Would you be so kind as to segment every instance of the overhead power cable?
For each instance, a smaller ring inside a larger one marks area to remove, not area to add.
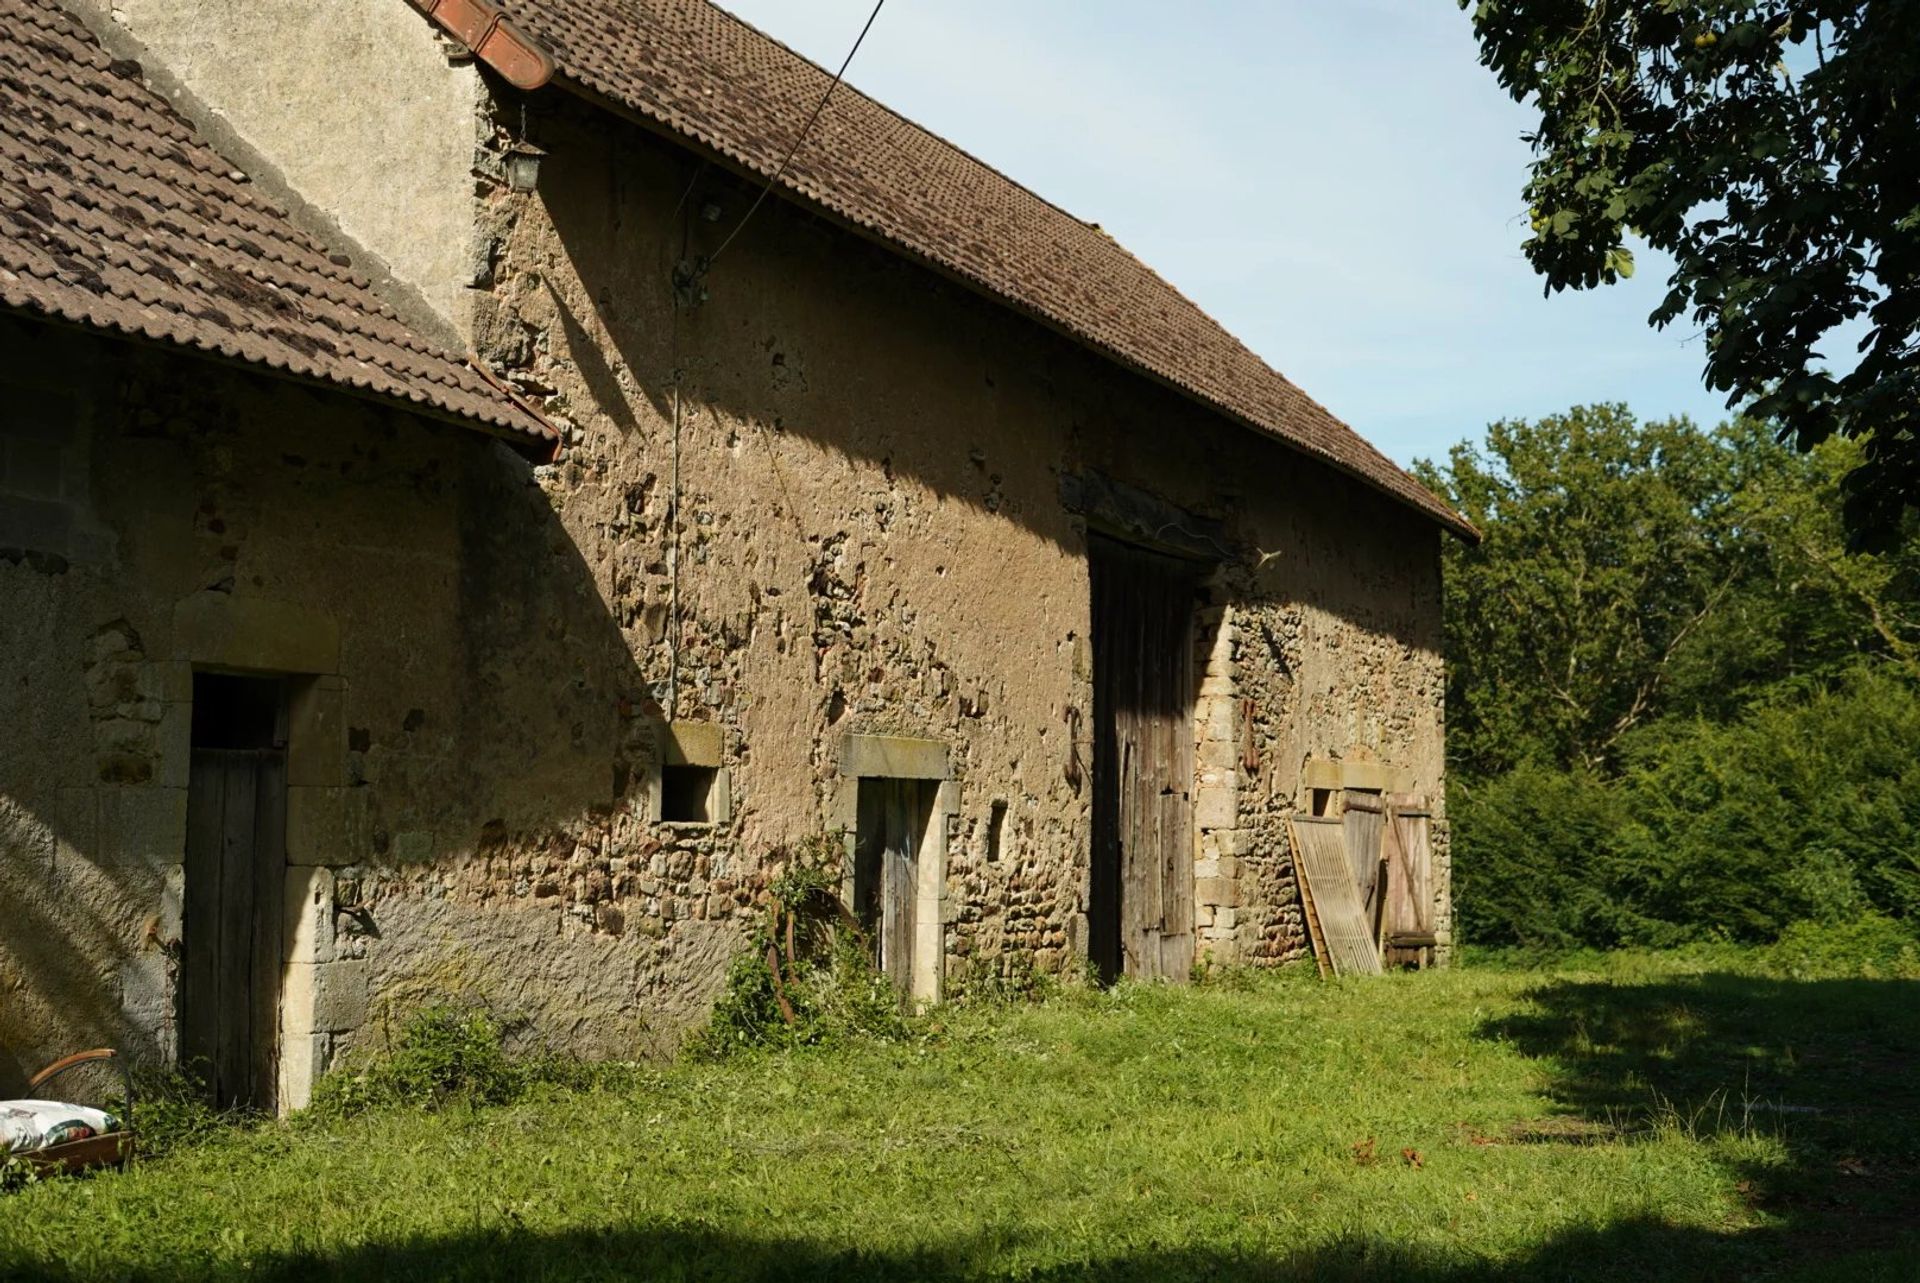
[[[797,152],[821,116],[883,7],[886,0],[876,0],[876,4],[827,88],[773,174],[767,181],[750,207],[716,250],[706,260],[709,267],[733,242],[760,207],[773,188],[784,175]]]

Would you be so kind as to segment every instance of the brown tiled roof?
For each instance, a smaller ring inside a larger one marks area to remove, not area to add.
[[[143,83],[138,65],[113,61],[91,32],[53,0],[0,0],[0,303],[8,308],[201,351],[467,421],[536,449],[554,436],[552,427],[463,361],[415,334],[373,293],[369,282],[252,189],[244,175],[204,143],[164,98]]]
[[[1471,538],[1474,529],[1440,500],[1242,344],[1183,295],[1097,228],[1082,222],[938,137],[843,84],[780,180],[782,188],[1039,320],[1232,418],[1330,463]],[[766,178],[772,175],[830,83],[829,74],[771,38],[704,0],[500,0],[507,14],[554,52],[563,78]]]

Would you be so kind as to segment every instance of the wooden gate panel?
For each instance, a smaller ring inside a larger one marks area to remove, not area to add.
[[[1307,910],[1317,920],[1328,960],[1335,975],[1380,973],[1381,965],[1372,924],[1363,906],[1354,883],[1343,821],[1333,818],[1296,815],[1289,821],[1297,874]]]
[[[250,969],[252,1046],[249,1058],[253,1104],[271,1109],[278,1095],[282,985],[286,956],[285,926],[286,848],[286,759],[283,751],[262,752],[255,777],[254,891],[253,944]]]
[[[1386,822],[1385,807],[1380,794],[1348,789],[1344,797],[1343,821],[1345,842],[1355,885],[1370,919],[1377,915],[1381,890],[1378,886],[1379,866],[1383,855]]]
[[[220,755],[196,749],[191,759],[182,923],[182,960],[179,995],[179,1060],[189,1072],[217,1080],[221,1002],[220,940],[215,926],[220,920],[227,772]]]
[[[255,1006],[252,992],[254,980],[255,875],[254,845],[257,827],[256,765],[251,754],[224,755],[218,767],[224,777],[222,825],[219,837],[219,907],[215,923],[218,976],[214,1080],[223,1099],[250,1096]]]
[[[859,780],[854,879],[856,912],[872,944],[874,964],[887,975],[904,999],[913,992],[914,935],[917,918],[919,860],[932,811],[933,786],[924,781],[875,777]]]
[[[894,781],[887,798],[887,828],[882,948],[882,966],[899,993],[906,997],[912,994],[914,930],[916,901],[916,872],[922,835],[917,831],[919,782]]]

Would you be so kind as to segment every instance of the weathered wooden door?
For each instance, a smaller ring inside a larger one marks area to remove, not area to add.
[[[1390,798],[1386,846],[1391,869],[1386,912],[1387,959],[1388,963],[1424,965],[1430,955],[1435,926],[1432,883],[1430,817],[1424,796],[1401,793]]]
[[[1381,862],[1385,854],[1386,807],[1380,793],[1364,790],[1349,789],[1345,793],[1343,815],[1345,841],[1356,887],[1368,923],[1379,923],[1383,910],[1382,894],[1389,889],[1380,884]]]
[[[904,1000],[912,995],[914,942],[919,863],[932,809],[934,785],[929,781],[866,777],[859,782],[854,891],[859,919],[873,944],[875,965],[890,979]]]
[[[180,1056],[185,1065],[204,1076],[217,1104],[273,1108],[276,1084],[285,868],[285,752],[278,746],[237,748],[196,745],[192,751],[189,787],[180,997]],[[231,744],[234,719],[215,719],[215,732],[202,738]],[[196,708],[196,737],[202,737],[200,710]],[[270,722],[262,739],[274,740]]]
[[[1193,778],[1193,617],[1199,567],[1094,535],[1089,541],[1094,679],[1093,861],[1089,898],[1090,956],[1100,975],[1185,980],[1193,962],[1193,854],[1191,817]]]

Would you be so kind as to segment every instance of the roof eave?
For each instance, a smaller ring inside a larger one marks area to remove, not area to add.
[[[773,194],[783,200],[1028,319],[1127,370],[1311,460],[1334,469],[1473,545],[1482,538],[1477,528],[1434,496],[1434,504],[1423,504],[1329,454],[1311,448],[1237,412],[971,276],[943,264],[828,205],[794,189],[776,184]],[[579,79],[563,65],[551,82],[593,106],[648,130],[755,184],[767,182],[771,176],[739,155],[612,96]]]
[[[466,431],[497,438],[534,464],[552,463],[560,446],[557,431],[550,437],[465,416],[431,403],[385,393],[221,353],[217,350],[152,337],[138,331],[81,321],[40,309],[0,303],[0,312],[37,323],[215,365],[350,398],[392,410],[401,411]]]

